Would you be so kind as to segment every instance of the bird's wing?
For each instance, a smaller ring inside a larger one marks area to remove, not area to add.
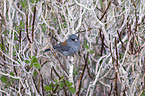
[[[71,46],[63,46],[60,44],[56,45],[54,45],[53,48],[59,51],[69,51],[70,47]]]
[[[70,50],[70,46],[60,46],[63,47],[62,50],[63,51],[69,51]]]

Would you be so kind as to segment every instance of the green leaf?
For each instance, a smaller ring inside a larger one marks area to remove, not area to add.
[[[15,34],[14,39],[16,41],[18,41],[18,36],[17,38]]]
[[[60,81],[62,81],[64,77],[63,75],[61,78],[60,76]]]
[[[84,45],[87,49],[88,51],[89,47],[86,42]]]
[[[59,85],[61,87],[65,86],[63,85],[65,84],[61,82]]]
[[[12,72],[9,73],[11,74],[9,75],[14,76],[14,73]]]
[[[26,62],[27,64],[31,62],[29,60],[25,60],[25,64]]]
[[[14,76],[14,73],[12,72],[9,73],[11,74],[9,75]],[[12,77],[9,78],[14,79]]]
[[[69,85],[69,81],[67,80],[65,82],[67,87]]]
[[[34,0],[28,0],[32,3],[34,3]]]
[[[29,57],[31,59],[32,59],[30,55]]]
[[[54,86],[53,82],[51,82],[50,86],[49,84],[50,87]]]
[[[20,3],[24,9],[25,5],[24,2],[20,1]]]
[[[73,74],[75,75],[78,75],[78,72],[76,71],[75,70]]]
[[[57,78],[56,80],[55,78],[54,82],[58,82]]]
[[[76,91],[74,87],[69,87],[69,91],[74,94]]]
[[[145,95],[145,91],[143,91],[142,94],[144,96]]]
[[[23,23],[21,22],[23,21],[20,21],[20,25],[21,27]]]
[[[39,0],[36,0],[36,4],[38,1]]]
[[[13,55],[17,54],[16,53],[16,51],[13,51]]]
[[[59,85],[59,82],[56,82],[54,85],[55,87]]]
[[[35,63],[34,66],[36,69],[41,69],[41,65],[39,63]]]
[[[3,75],[3,77],[2,75],[0,79],[3,83],[7,83],[7,77]]]
[[[72,82],[68,84],[68,87],[72,86],[74,84]]]
[[[69,87],[73,85],[72,81],[70,84],[69,81],[66,80],[65,82],[67,87],[68,86]]]
[[[90,61],[88,60],[89,65],[90,63]]]
[[[28,67],[33,67],[33,64],[32,64]]]
[[[38,60],[34,55],[31,60],[31,64],[36,63],[38,63]]]
[[[90,50],[90,53],[94,53],[94,50]]]
[[[32,58],[36,58],[36,56],[32,56]]]
[[[37,71],[35,70],[34,69],[33,76],[37,76]]]
[[[30,26],[32,25],[28,26],[30,28],[33,26]]]
[[[48,86],[44,86],[44,89],[47,91],[51,91],[52,89],[52,88]]]
[[[2,49],[2,43],[0,43],[0,47],[2,51]],[[3,48],[5,51],[5,47],[3,47]],[[4,45],[3,44],[3,46],[4,46]]]
[[[76,75],[78,75],[78,72],[76,68],[73,69],[73,74]]]

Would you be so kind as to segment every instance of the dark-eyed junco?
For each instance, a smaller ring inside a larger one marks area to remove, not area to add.
[[[68,39],[65,41],[57,45],[53,45],[53,48],[60,52],[65,56],[69,56],[72,55],[78,51],[80,47],[80,42],[78,37],[74,34],[70,35]],[[50,49],[46,49],[44,52],[50,51]]]

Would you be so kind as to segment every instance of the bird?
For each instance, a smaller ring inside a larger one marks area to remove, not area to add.
[[[65,56],[70,56],[75,54],[80,48],[80,41],[78,37],[74,34],[73,34],[71,35],[70,35],[68,39],[65,41],[57,45],[53,45],[53,48],[64,55]],[[50,51],[49,47],[48,49],[46,49],[43,53]]]

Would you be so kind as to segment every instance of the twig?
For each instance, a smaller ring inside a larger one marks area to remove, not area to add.
[[[93,79],[94,75],[92,72],[93,75],[91,75],[88,65],[87,63],[87,68],[89,77],[93,80],[94,78]]]
[[[118,30],[117,29],[117,33],[120,41],[125,51],[126,49],[126,48],[124,44],[121,39],[121,33],[120,35]]]
[[[34,40],[34,28],[36,15],[36,6],[34,6],[33,17],[32,30],[32,36],[31,34],[32,38],[32,43]]]
[[[99,29],[100,33],[101,43],[102,41],[101,46],[101,51],[100,56],[102,56],[104,48],[104,39],[105,41],[104,35],[101,34],[101,31],[103,30]]]
[[[40,94],[40,92],[37,86],[36,81],[32,75],[32,79],[35,86],[34,86],[39,94]]]
[[[144,59],[143,69],[144,75],[145,73],[145,56]],[[144,76],[144,80],[143,91],[145,91],[145,74]]]
[[[56,55],[57,54],[53,53],[51,47],[50,50],[55,57],[58,61],[62,68],[65,72],[67,75],[68,76],[69,75],[67,71],[64,67],[60,60],[59,59]]]
[[[66,84],[64,79],[63,78],[64,87],[63,87],[65,94],[65,96],[68,96],[66,90]],[[59,77],[59,80],[61,78],[53,66],[52,67],[52,68],[57,76]],[[55,89],[55,91],[56,91],[56,90]]]
[[[104,17],[108,10],[111,4],[112,0],[108,3],[108,5],[106,9],[103,14],[99,20],[101,21]]]
[[[76,34],[80,34],[84,32],[89,31],[95,28],[89,28],[86,30],[81,30],[83,31],[80,30],[76,32]]]
[[[111,94],[113,87],[112,82],[111,84],[111,88],[108,94],[108,96],[111,96]]]
[[[134,32],[136,35],[138,24],[138,19],[137,12],[136,5],[134,0],[132,0],[133,4],[135,8],[135,20],[136,18],[135,25],[135,30],[134,28],[135,32]]]
[[[82,73],[79,78],[78,89],[77,96],[79,96],[79,95],[81,88],[82,81],[86,67],[87,67],[88,61],[89,52],[88,52],[86,57],[86,59],[84,55],[85,62],[84,69],[83,67]]]
[[[45,96],[43,83],[45,82],[43,82],[43,78],[42,74],[40,74],[41,80],[41,84],[42,92],[43,96]]]
[[[30,44],[31,42],[30,37],[29,37],[28,24],[28,12],[26,15],[26,26],[27,38],[29,42]]]
[[[118,68],[118,52],[117,45],[116,36],[115,39],[115,43],[116,55],[116,62]]]

